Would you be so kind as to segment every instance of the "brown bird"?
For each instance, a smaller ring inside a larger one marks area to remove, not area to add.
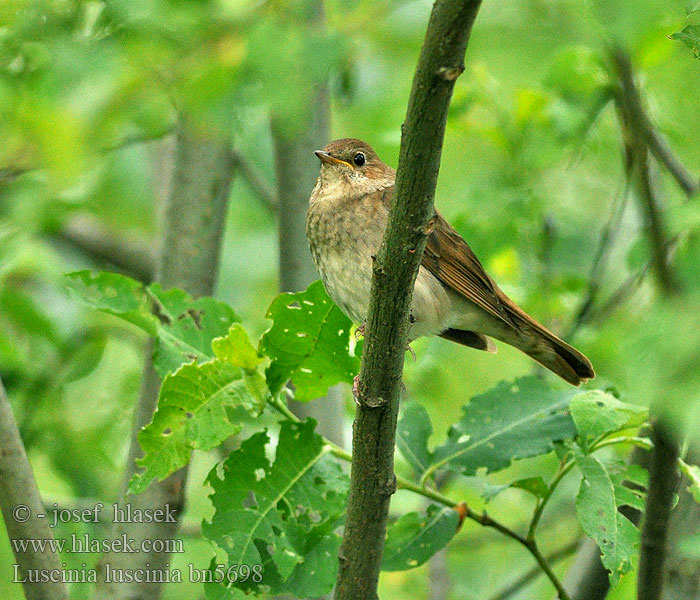
[[[516,347],[573,385],[578,385],[595,376],[591,363],[586,356],[560,339],[518,307],[493,281],[468,245],[440,213],[436,211],[433,230],[429,235],[415,284],[411,308],[410,339],[435,334],[460,344],[491,352],[497,351],[491,337]],[[363,325],[368,311],[373,257],[378,252],[388,220],[389,208],[394,189],[395,170],[382,162],[368,144],[358,139],[338,139],[314,154],[322,161],[320,175],[311,196],[306,221],[306,231],[312,255],[330,298],[355,322]]]

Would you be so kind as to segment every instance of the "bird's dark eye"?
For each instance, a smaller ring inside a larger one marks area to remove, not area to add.
[[[359,167],[365,164],[366,161],[365,156],[363,153],[359,152],[354,156],[353,161],[355,165]]]

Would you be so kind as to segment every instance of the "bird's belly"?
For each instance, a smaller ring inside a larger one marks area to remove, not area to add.
[[[372,272],[372,256],[366,257],[356,254],[341,256],[336,252],[330,252],[316,258],[316,263],[328,294],[344,313],[356,323],[364,323],[368,314]],[[411,340],[422,336],[440,333],[446,328],[452,304],[451,300],[442,284],[430,273],[421,267],[415,284],[411,308],[411,324],[409,335]]]
[[[335,250],[316,257],[316,264],[327,292],[340,309],[352,320],[356,323],[361,323],[365,321],[369,305],[369,292],[371,284],[371,262],[358,255],[350,256],[343,256]]]

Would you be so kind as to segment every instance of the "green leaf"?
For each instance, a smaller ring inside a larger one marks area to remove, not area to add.
[[[234,311],[226,304],[209,297],[194,299],[187,293],[176,288],[164,292],[159,284],[154,284],[147,289],[157,305],[155,309],[159,320],[156,347],[154,353],[154,367],[161,377],[173,371],[183,364],[196,360],[201,362],[213,358],[212,343],[215,338],[227,335],[232,324],[241,321]]]
[[[543,477],[533,477],[517,480],[510,484],[510,487],[521,489],[526,491],[538,498],[544,498],[549,492],[549,487],[542,478]]]
[[[335,531],[344,512],[348,481],[340,466],[329,453],[322,437],[314,433],[315,422],[309,420],[300,424],[283,421],[273,463],[267,458],[266,447],[270,439],[266,432],[258,432],[240,445],[220,467],[213,470],[207,480],[213,490],[211,497],[215,512],[210,523],[203,523],[203,534],[227,554],[228,564],[264,565],[262,582],[238,582],[234,585],[253,591],[267,589],[272,595],[288,591],[287,582],[304,591],[306,597],[321,596],[332,589],[337,569],[337,554],[332,551],[338,548],[339,538]],[[224,597],[219,592],[207,592],[210,597]]]
[[[543,498],[549,493],[549,488],[542,477],[537,477],[525,478],[514,481],[508,484],[500,485],[494,485],[486,482],[482,491],[482,496],[486,502],[490,502],[493,498],[504,490],[512,488],[521,489],[530,493],[538,498]]]
[[[43,309],[42,305],[38,304],[29,294],[19,289],[14,289],[10,287],[3,287],[0,291],[0,312],[3,316],[12,320],[18,328],[31,334],[45,338],[58,347],[62,342],[61,337],[55,323]]]
[[[145,455],[137,461],[144,471],[134,475],[129,486],[129,493],[139,493],[145,490],[154,478],[163,479],[187,463],[193,449],[210,450],[240,430],[241,424],[230,417],[230,410],[241,407],[254,414],[260,414],[266,401],[263,375],[255,371],[246,371],[221,360],[215,360],[204,364],[193,363],[184,365],[173,373],[166,376],[160,391],[158,406],[152,422],[141,431],[138,438]]]
[[[176,370],[180,365],[194,361],[204,362],[213,358],[212,342],[216,337],[226,336],[231,325],[241,320],[227,304],[208,297],[195,299],[180,289],[163,290],[158,283],[145,288],[140,282],[116,273],[81,271],[67,275],[69,289],[73,296],[82,302],[100,310],[120,317],[140,327],[157,340],[153,356],[154,368],[161,377]]]
[[[648,483],[648,471],[639,465],[633,464],[629,464],[623,461],[612,461],[606,465],[609,475],[614,487],[616,503],[618,507],[629,506],[641,512],[644,512],[645,504],[646,490]]]
[[[262,337],[259,352],[273,359],[266,372],[268,385],[273,395],[279,392],[287,381],[291,378],[296,387],[295,399],[304,402],[323,396],[331,385],[341,382],[351,382],[359,367],[359,359],[349,353],[349,336],[351,322],[328,297],[321,282],[317,280],[306,291],[293,294],[281,294],[272,303],[266,315],[274,324]]]
[[[381,568],[386,571],[394,571],[410,569],[425,563],[432,556],[446,545],[456,534],[459,521],[459,514],[453,509],[435,504],[431,504],[427,509],[427,513],[424,517],[415,511],[404,515],[388,527],[387,536]]]
[[[692,495],[696,502],[700,502],[700,467],[697,465],[691,465],[680,459],[679,460],[679,464],[682,472],[688,479],[690,483],[687,489]]]
[[[418,474],[422,474],[432,463],[432,455],[428,448],[428,441],[433,432],[430,416],[425,408],[417,402],[410,401],[403,404],[403,412],[397,427],[396,444],[402,454]]]
[[[152,336],[156,335],[158,321],[151,311],[151,302],[144,286],[139,282],[126,276],[115,273],[103,272],[94,273],[86,270],[66,274],[68,290],[75,299],[94,308],[119,317],[143,329]]]
[[[216,357],[233,365],[246,369],[255,369],[263,359],[252,345],[248,335],[243,326],[238,323],[234,323],[229,330],[228,334],[224,337],[214,339],[212,343],[212,348]]]
[[[487,392],[475,397],[463,409],[462,419],[450,429],[446,442],[435,449],[431,470],[443,466],[467,475],[474,475],[481,467],[490,472],[508,467],[513,460],[547,453],[552,450],[555,441],[573,438],[575,434],[574,424],[568,412],[569,403],[573,397],[581,392],[575,389],[555,390],[536,377],[518,378],[514,383],[502,382]]]
[[[606,435],[632,427],[637,428],[646,421],[649,409],[621,402],[610,394],[599,390],[591,390],[577,395],[572,400],[570,406],[571,414],[579,434],[583,447],[587,448],[590,442]]]
[[[618,510],[614,486],[610,476],[604,465],[595,456],[582,454],[578,449],[575,453],[576,462],[584,476],[576,500],[576,504],[579,520],[584,531],[597,543],[601,550],[603,564],[610,573],[610,582],[612,587],[616,586],[621,576],[632,570],[632,559],[636,555],[639,542],[639,533],[636,527],[623,515]]]
[[[700,58],[700,25],[687,25],[684,29],[669,36],[670,39],[677,40],[681,42],[693,51],[696,58]]]

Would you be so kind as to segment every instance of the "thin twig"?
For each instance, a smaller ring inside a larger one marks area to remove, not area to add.
[[[650,125],[642,108],[642,101],[636,86],[629,57],[621,48],[617,47],[612,52],[612,60],[618,73],[620,87],[617,93],[616,104],[619,120],[637,183],[638,195],[647,218],[648,226],[648,234],[654,260],[653,265],[660,284],[665,293],[671,294],[679,292],[680,285],[670,267],[666,250],[668,237],[662,211],[652,178],[648,144]]]
[[[624,93],[626,97],[625,108],[630,125],[633,129],[636,136],[640,138],[660,163],[665,166],[688,197],[694,196],[700,189],[700,179],[691,175],[672,151],[661,135],[654,126],[645,110],[635,81],[633,68],[629,55],[622,49],[617,47],[612,50],[612,58]]]
[[[543,572],[539,565],[538,565],[531,568],[494,596],[489,600],[506,600],[520,591]],[[556,563],[572,554],[579,546],[579,540],[575,540],[566,546],[550,554],[546,557],[546,561],[550,564]]]
[[[270,212],[277,214],[279,200],[273,188],[259,170],[239,151],[235,149],[231,151],[231,161],[233,166],[237,168],[240,174],[252,190],[259,198]]]
[[[480,513],[471,509],[463,503],[458,502],[446,496],[436,489],[413,482],[401,476],[396,476],[396,482],[397,488],[407,490],[447,507],[455,509],[459,508],[463,516],[485,527],[492,528],[523,545],[533,556],[539,564],[538,568],[542,569],[559,593],[561,598],[565,600],[570,600],[565,591],[562,584],[552,570],[546,558],[542,556],[534,540],[529,540],[504,524],[484,513]],[[278,396],[271,400],[270,404],[286,418],[296,423],[301,421]],[[329,440],[325,440],[333,455],[348,462],[352,462],[352,455],[345,450]]]
[[[56,235],[57,238],[80,250],[98,263],[108,263],[129,275],[145,283],[149,283],[154,279],[155,263],[154,248],[144,239],[133,237],[116,236],[100,223],[94,219],[87,217],[78,217],[68,221]]]
[[[626,179],[624,188],[618,199],[614,204],[607,222],[601,232],[598,245],[590,269],[588,289],[565,339],[572,337],[589,319],[593,307],[598,297],[603,276],[607,267],[608,261],[627,203],[629,195],[630,179],[629,174]]]

